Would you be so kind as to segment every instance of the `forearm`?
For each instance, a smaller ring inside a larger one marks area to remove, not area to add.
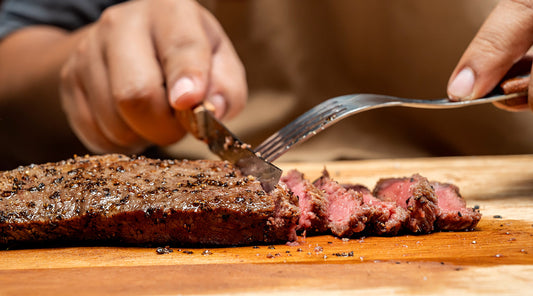
[[[40,106],[46,107],[47,112],[60,112],[59,95],[58,88],[60,71],[62,66],[82,35],[85,30],[74,33],[70,33],[54,27],[46,26],[35,26],[23,29],[10,35],[0,43],[0,87],[0,106],[22,107],[29,111]]]
[[[0,168],[7,169],[23,164],[36,163],[64,158],[76,153],[87,153],[71,131],[61,106],[58,92],[59,74],[63,63],[81,35],[82,31],[73,34],[51,27],[30,27],[12,34],[0,42],[0,137],[5,145],[0,145]]]

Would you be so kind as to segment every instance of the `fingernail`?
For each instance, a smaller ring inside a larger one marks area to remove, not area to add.
[[[215,94],[207,99],[207,101],[214,105],[215,111],[215,116],[220,119],[225,115],[226,111],[226,102],[225,98],[221,95],[219,94]]]
[[[448,88],[448,93],[451,98],[461,100],[467,100],[471,99],[472,94],[474,86],[475,78],[474,72],[471,68],[467,67],[458,73],[458,74],[455,78],[450,84]]]
[[[194,91],[195,87],[194,81],[190,78],[186,77],[182,77],[184,78],[179,79],[172,88],[170,92],[170,98],[171,104],[175,107],[180,104],[180,99],[186,94],[190,93]]]

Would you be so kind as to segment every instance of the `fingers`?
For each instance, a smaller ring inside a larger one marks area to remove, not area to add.
[[[224,118],[229,119],[234,117],[244,108],[247,98],[247,87],[245,70],[232,45],[220,26],[210,14],[206,13],[204,20],[207,32],[214,32],[220,36],[220,45],[216,48],[212,58],[212,67],[209,79],[211,82],[207,91],[206,100],[215,105],[215,116],[220,119]]]
[[[183,1],[181,7],[175,7],[171,14],[173,17],[168,19],[162,18],[154,25],[156,50],[166,79],[166,83],[169,89],[169,101],[172,107],[178,110],[190,109],[204,100],[211,102],[215,107],[215,115],[219,118],[235,116],[245,106],[247,91],[244,69],[229,40],[218,23],[210,13],[194,2],[188,1]]]
[[[104,51],[108,69],[112,100],[117,109],[120,116],[135,133],[153,143],[160,145],[167,145],[175,142],[184,136],[184,132],[177,121],[167,99],[163,75],[159,65],[151,37],[149,19],[144,17],[136,17],[135,6],[129,6],[133,9],[120,12],[131,17],[126,20],[122,20],[113,24],[114,30],[109,30]],[[112,14],[109,18],[116,19]]]
[[[100,33],[98,30],[91,30],[87,39],[84,40],[78,49],[77,55],[73,60],[77,64],[75,70],[80,79],[80,83],[84,90],[86,103],[91,111],[94,120],[105,137],[118,146],[127,147],[137,147],[146,146],[146,142],[134,132],[122,118],[118,112],[117,106],[114,102],[109,83],[109,74],[103,58],[103,50],[100,45],[102,44],[96,40],[97,36],[93,36]]]
[[[211,83],[206,98],[206,100],[212,103],[215,107],[215,117],[229,119],[234,117],[245,107],[247,96],[247,88],[244,69],[240,63],[236,63],[237,59],[228,59],[227,56],[234,56],[233,49],[227,46],[230,43],[225,43],[213,57],[213,66],[210,78]]]
[[[102,153],[114,151],[127,153],[126,148],[118,146],[107,138],[98,125],[87,102],[87,97],[77,76],[77,72],[72,70],[76,68],[75,60],[71,58],[63,68],[61,72],[61,76],[60,93],[62,101],[62,106],[65,111],[68,120],[73,131],[81,142],[90,150],[97,153]]]
[[[184,110],[189,109],[200,103],[205,97],[211,67],[210,63],[212,56],[213,48],[217,46],[217,40],[209,40],[202,25],[197,4],[191,1],[169,1],[167,5],[155,8],[154,15],[162,15],[153,23],[153,35],[156,52],[166,78],[166,84],[169,90],[169,102],[176,110]]]
[[[533,0],[502,0],[488,18],[463,55],[451,76],[448,86],[448,95],[453,100],[467,100],[482,97],[493,89],[515,62],[519,60],[527,51],[533,43]]]

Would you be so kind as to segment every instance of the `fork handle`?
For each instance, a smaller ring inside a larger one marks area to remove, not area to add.
[[[527,95],[529,84],[531,78],[529,74],[525,76],[520,76],[508,79],[500,83],[500,86],[504,94],[521,93],[525,93],[525,95],[514,98],[501,101],[499,103],[509,107],[516,107],[525,105],[526,107],[528,104],[528,93]]]

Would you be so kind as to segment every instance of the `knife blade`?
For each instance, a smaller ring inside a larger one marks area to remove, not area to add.
[[[244,175],[251,175],[257,178],[266,192],[271,192],[278,183],[282,173],[281,169],[257,155],[250,147],[239,139],[224,126],[219,120],[215,118],[211,110],[215,109],[206,102],[189,111],[185,111],[181,114],[182,123],[190,133],[198,139],[207,143],[210,151],[217,155],[222,159],[230,162],[237,166]]]

